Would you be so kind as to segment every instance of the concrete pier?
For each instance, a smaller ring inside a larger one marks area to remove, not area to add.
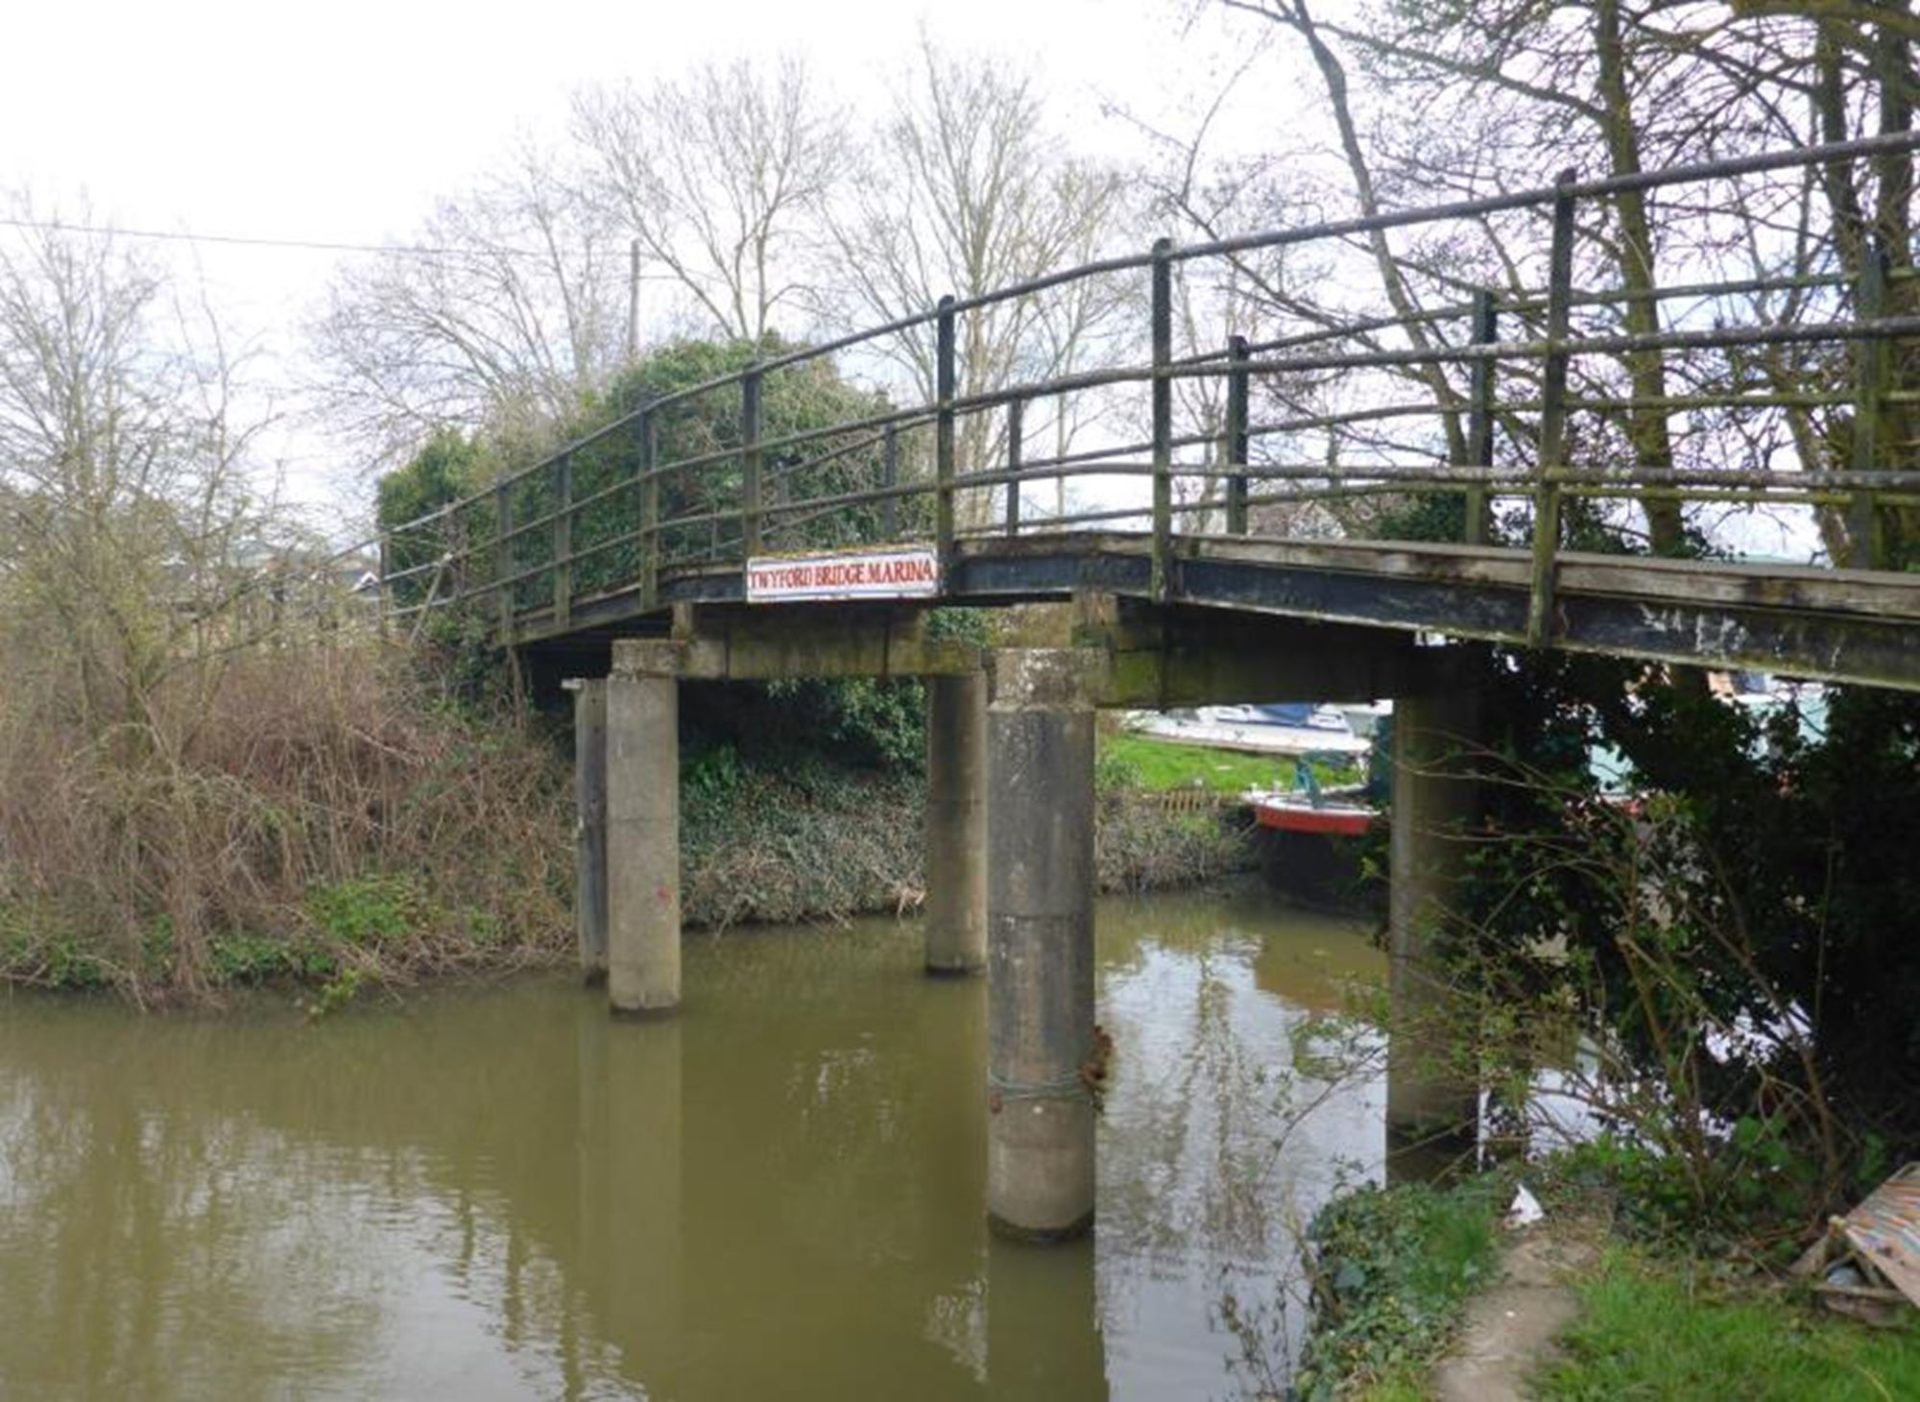
[[[1399,699],[1395,702],[1389,870],[1390,1043],[1388,1057],[1387,1116],[1389,1147],[1470,1148],[1476,1129],[1478,1091],[1469,1048],[1461,1045],[1451,1015],[1451,993],[1431,954],[1446,920],[1468,849],[1457,833],[1472,822],[1477,806],[1470,751],[1477,733],[1477,702],[1471,692]]]
[[[574,696],[574,750],[576,806],[576,883],[575,912],[578,955],[583,977],[591,984],[607,977],[607,934],[606,681],[597,679],[568,682]]]
[[[611,1009],[617,1015],[645,1016],[669,1013],[679,1005],[681,988],[678,763],[678,646],[668,642],[622,641],[614,647],[612,672],[606,683],[606,743],[608,898],[608,984]]]
[[[1095,1058],[1093,928],[1094,686],[1098,656],[1076,649],[1009,649],[995,653],[988,731],[989,854],[987,887],[988,949],[988,1208],[990,1225],[1004,1234],[1035,1240],[1064,1240],[1089,1228],[1095,1211],[1094,1111],[1086,1080]]]
[[[965,975],[984,969],[987,955],[987,679],[984,672],[928,678],[926,848],[926,968],[934,975]]]

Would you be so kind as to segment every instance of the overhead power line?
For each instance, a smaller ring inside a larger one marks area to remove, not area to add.
[[[548,252],[504,246],[480,249],[408,244],[388,244],[144,229],[0,216],[0,226],[46,232],[61,232],[97,236],[303,251],[362,253],[444,260],[501,256],[545,261],[552,256]],[[605,255],[612,260],[622,251],[610,243]],[[643,275],[643,280],[657,280],[664,274]]]

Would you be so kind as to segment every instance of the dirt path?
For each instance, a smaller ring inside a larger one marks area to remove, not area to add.
[[[1543,1224],[1515,1233],[1501,1253],[1500,1270],[1493,1286],[1472,1301],[1457,1343],[1432,1371],[1431,1394],[1441,1402],[1518,1402],[1527,1395],[1521,1386],[1527,1376],[1553,1357],[1553,1340],[1577,1313],[1577,1297],[1569,1281],[1596,1261],[1598,1249],[1578,1231]]]

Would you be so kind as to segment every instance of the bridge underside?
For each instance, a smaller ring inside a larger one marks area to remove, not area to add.
[[[1403,667],[1416,633],[1518,646],[1526,644],[1531,560],[1515,550],[1432,544],[1193,538],[1177,541],[1158,614],[1172,648],[1218,659],[1221,634],[1238,634],[1237,646],[1313,650],[1323,677],[1336,655],[1350,655],[1355,687],[1374,669]],[[1665,663],[1755,670],[1826,681],[1920,690],[1920,577],[1817,568],[1567,554],[1557,561],[1551,647]],[[648,610],[634,589],[576,601],[564,626],[540,610],[519,615],[515,643],[598,675],[617,636],[665,636],[694,609],[704,617],[697,634],[742,639],[737,658],[697,664],[692,674],[731,676],[940,673],[974,665],[957,654],[947,662],[906,642],[899,629],[875,631],[873,609],[839,604],[745,605],[742,571],[736,566],[671,574],[660,582],[660,606]],[[1106,595],[1133,601],[1152,601],[1151,544],[1137,534],[1073,535],[976,539],[959,544],[938,603],[983,606]],[[1142,681],[1106,704],[1188,704],[1219,688],[1185,688],[1161,679],[1157,694]],[[805,645],[809,656],[748,658],[752,641],[783,639],[788,653]],[[1373,695],[1406,694],[1411,677],[1375,677]],[[894,606],[896,618],[915,613],[914,606]]]
[[[514,620],[515,643],[549,670],[578,677],[582,760],[582,960],[604,971],[617,1013],[667,1015],[680,1003],[678,689],[684,681],[908,675],[929,679],[927,962],[932,973],[989,973],[989,1215],[1002,1229],[1047,1239],[1083,1230],[1095,1206],[1090,1088],[1102,1055],[1093,1025],[1094,709],[1237,701],[1395,699],[1391,925],[1394,1004],[1405,1012],[1442,995],[1428,968],[1431,939],[1466,848],[1450,835],[1471,824],[1474,782],[1456,768],[1478,743],[1472,643],[1525,643],[1532,564],[1518,552],[1453,546],[1184,539],[1158,580],[1147,540],[1118,535],[980,539],[959,547],[936,600],[749,605],[739,568],[683,572],[659,581],[660,605],[644,609],[636,592],[575,601],[566,624],[524,612]],[[1571,555],[1557,564],[1551,646],[1646,660],[1920,689],[1920,577]],[[1475,1099],[1406,1046],[1389,1063],[1388,1117],[1395,1133],[1426,1139],[1469,1123]],[[982,646],[929,628],[929,605],[997,606],[1063,599],[1073,611],[1034,621],[1052,636]]]

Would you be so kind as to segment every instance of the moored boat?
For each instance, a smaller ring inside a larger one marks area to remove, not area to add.
[[[1246,796],[1260,826],[1283,831],[1334,836],[1362,836],[1381,811],[1365,803],[1323,798],[1317,803],[1299,793],[1253,792]]]
[[[1371,742],[1354,735],[1340,711],[1332,706],[1290,705],[1205,707],[1195,712],[1144,712],[1128,718],[1128,728],[1141,734],[1175,742],[1250,753],[1295,756],[1318,754],[1358,759],[1368,753]]]
[[[1296,766],[1293,784],[1288,790],[1249,790],[1245,796],[1260,826],[1286,832],[1353,837],[1362,836],[1382,810],[1366,800],[1367,790],[1362,785],[1328,791],[1321,786],[1310,763],[1303,759]]]

